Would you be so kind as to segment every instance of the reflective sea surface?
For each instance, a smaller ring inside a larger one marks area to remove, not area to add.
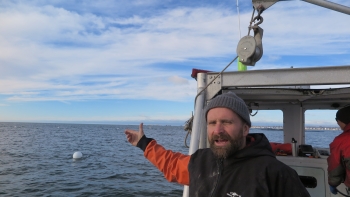
[[[153,196],[166,196],[175,197],[182,196],[183,185],[167,182],[159,171],[143,157],[143,152],[139,149],[130,145],[126,140],[123,132],[127,128],[138,130],[138,126],[114,125],[70,124],[15,123],[0,123],[0,196],[108,196],[132,197]],[[145,125],[144,129],[147,136],[155,139],[166,148],[187,154],[188,150],[184,144],[186,133],[181,126],[153,126]],[[320,147],[327,147],[334,137],[340,134],[340,131],[306,132],[307,143]],[[256,133],[262,132],[266,134],[270,141],[282,142],[283,136],[282,131],[276,131],[252,129],[251,132]],[[72,154],[79,150],[84,156],[80,159],[73,159]]]

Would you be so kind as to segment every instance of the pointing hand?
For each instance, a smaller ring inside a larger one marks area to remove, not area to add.
[[[143,123],[141,123],[140,122],[139,131],[132,130],[128,129],[125,130],[125,134],[128,142],[132,144],[134,146],[136,146],[139,141],[143,136],[144,135],[143,128]]]

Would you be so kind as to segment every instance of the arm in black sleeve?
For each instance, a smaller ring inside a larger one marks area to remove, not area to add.
[[[148,144],[153,140],[155,140],[151,138],[147,138],[144,134],[137,144],[137,148],[138,146],[141,150],[145,151]]]

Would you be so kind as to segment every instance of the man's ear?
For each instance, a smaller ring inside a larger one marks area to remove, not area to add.
[[[250,129],[248,125],[245,123],[244,122],[243,129],[243,135],[244,137],[248,135],[249,133],[249,129]]]

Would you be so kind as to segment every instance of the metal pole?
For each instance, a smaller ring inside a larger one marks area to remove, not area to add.
[[[321,0],[301,0],[312,4],[313,4],[330,9],[336,11],[346,14],[350,15],[350,7],[349,7],[342,5],[334,3],[329,1]]]
[[[200,128],[199,128],[201,132],[200,133],[200,140],[199,149],[208,148],[208,141],[207,134],[206,123],[204,119],[202,117],[200,123]],[[205,122],[202,122],[203,121]]]
[[[190,143],[189,154],[190,155],[197,151],[200,143],[201,127],[202,120],[202,116],[205,99],[205,91],[203,91],[197,98],[195,102],[195,112],[193,122],[191,137]],[[198,73],[197,76],[197,93],[201,92],[205,87],[206,85],[206,74],[204,73]],[[183,197],[189,197],[189,188],[188,186],[184,186],[183,195]]]

